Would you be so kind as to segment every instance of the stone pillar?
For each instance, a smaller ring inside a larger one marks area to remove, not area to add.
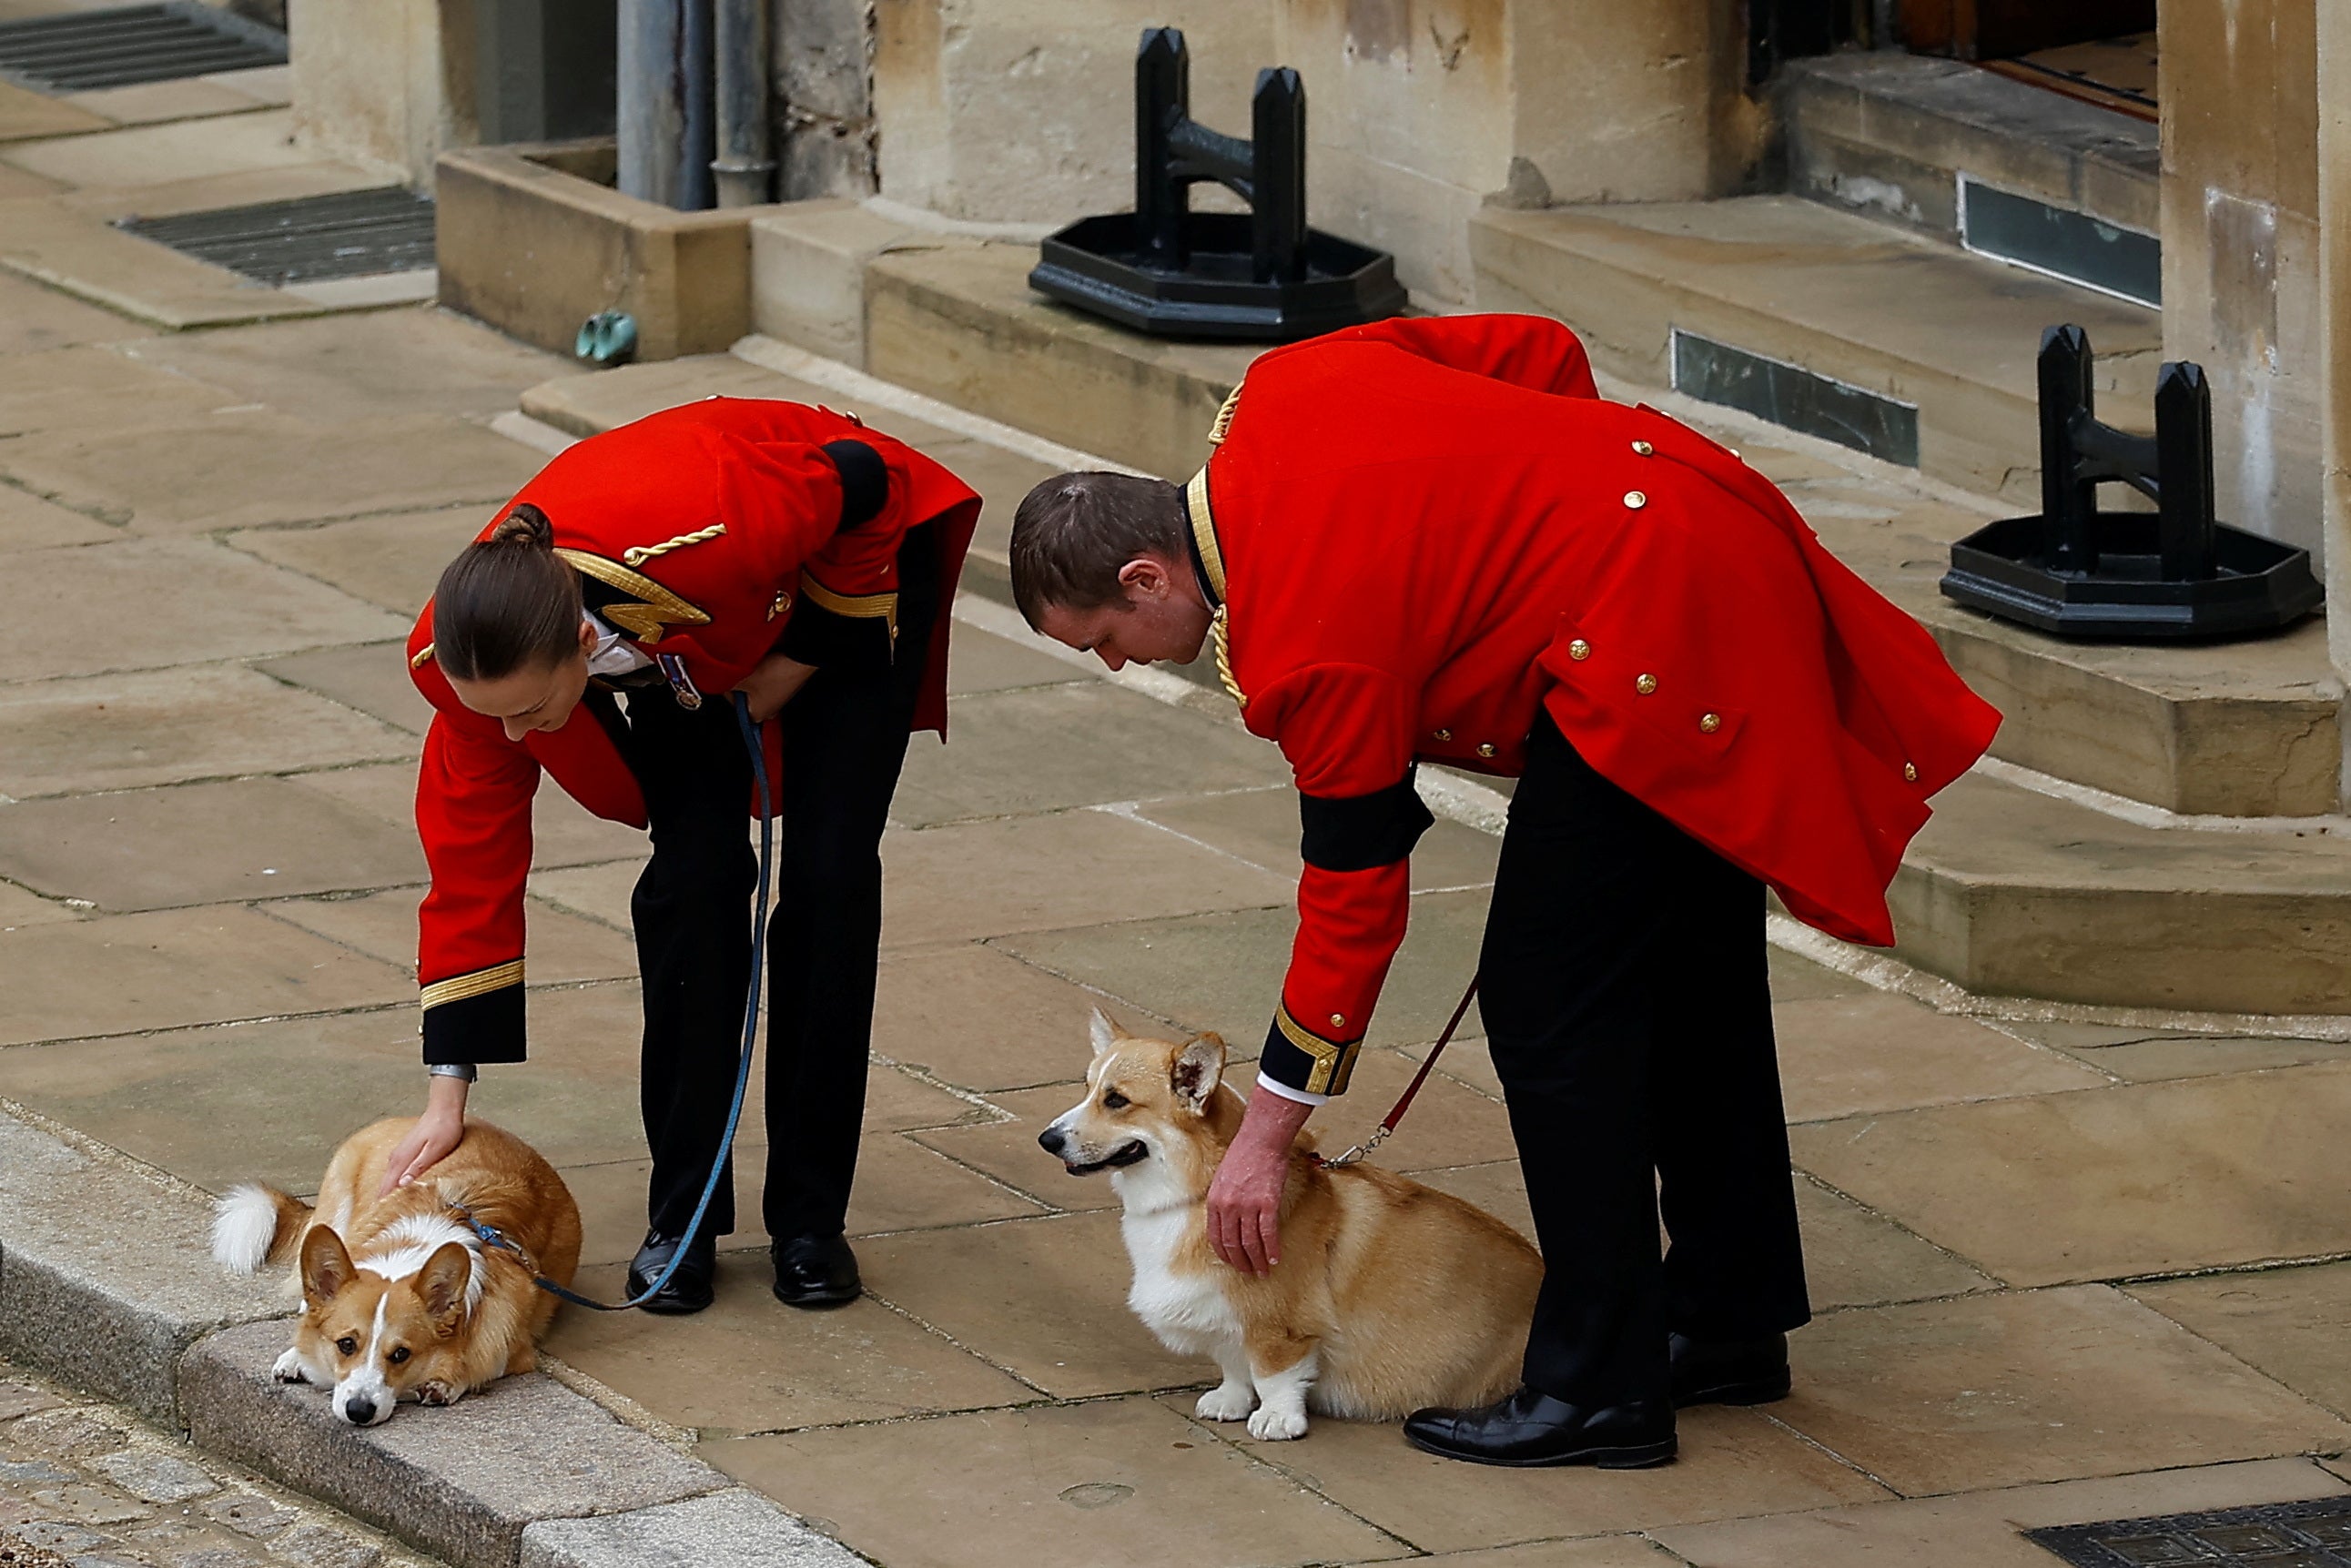
[[[1406,285],[1442,302],[1473,301],[1466,224],[1481,204],[1526,207],[1580,202],[1690,200],[1726,193],[1745,172],[1762,122],[1743,91],[1743,26],[1739,0],[1653,0],[1563,5],[1554,0],[1273,0],[1279,55],[1304,75],[1308,90],[1310,208],[1316,225],[1395,252]]]
[[[2351,685],[2351,0],[2318,0],[2317,46],[2321,113],[2318,129],[2320,337],[2315,359],[2324,380],[2322,498],[2330,647],[2336,674]]]
[[[475,142],[474,0],[290,0],[287,16],[292,77],[292,102],[297,135],[306,145],[396,173],[413,186],[430,185],[434,160],[444,148]]]
[[[771,18],[773,89],[778,117],[778,197],[789,200],[835,195],[859,197],[873,194],[879,187],[872,94],[875,0],[775,0]]]
[[[2337,0],[2232,0],[2226,5],[2166,4],[2159,12],[2162,82],[2162,222],[2165,358],[2202,362],[2214,390],[2217,502],[2222,520],[2302,546],[2320,548],[2320,471],[2326,357],[2320,329],[2317,11]]]
[[[1219,131],[1247,136],[1256,70],[1278,61],[1267,0],[875,0],[872,102],[879,127],[878,168],[881,195],[962,220],[1058,224],[1087,214],[1132,208],[1134,194],[1134,62],[1140,34],[1148,25],[1183,27],[1190,48],[1193,113]],[[1309,78],[1310,123],[1317,85]]]

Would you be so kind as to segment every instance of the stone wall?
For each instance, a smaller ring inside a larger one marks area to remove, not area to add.
[[[2351,0],[2318,0],[2319,119],[2317,139],[2321,254],[2319,274],[2321,339],[2315,360],[2325,378],[2321,484],[2329,603],[2351,607]],[[2329,616],[2330,644],[2337,674],[2351,683],[2351,608]]]
[[[430,183],[434,161],[444,148],[476,141],[473,124],[473,0],[290,0],[287,17],[295,130],[306,145],[392,172],[420,187]]]
[[[874,0],[873,104],[881,129],[878,153],[881,194],[951,217],[988,222],[1056,222],[1133,206],[1134,60],[1139,36],[1147,25],[1183,27],[1191,53],[1194,114],[1221,131],[1248,134],[1249,93],[1257,69],[1277,62],[1268,0]]]
[[[771,0],[772,89],[777,116],[776,152],[780,199],[871,195],[878,189],[877,138],[872,99],[872,59],[876,21],[874,0]]]
[[[2233,0],[2227,5],[2174,4],[2161,7],[2163,149],[2162,224],[2165,355],[2204,364],[2213,388],[2218,504],[2222,519],[2303,546],[2319,545],[2321,423],[2327,358],[2320,325],[2317,0]]]

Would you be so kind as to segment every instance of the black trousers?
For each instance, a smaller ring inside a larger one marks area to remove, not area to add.
[[[936,546],[925,528],[911,532],[900,554],[899,633],[891,664],[872,670],[822,667],[779,714],[782,756],[774,911],[768,930],[767,1161],[762,1218],[771,1237],[831,1236],[843,1231],[862,1122],[882,913],[880,841],[907,747],[937,605]],[[681,708],[664,685],[625,691],[628,758],[646,797],[653,854],[632,893],[632,910],[643,989],[641,1108],[653,1161],[648,1199],[649,1227],[672,1236],[684,1230],[710,1172],[737,1070],[750,963],[750,899],[756,880],[751,769],[730,699],[711,695],[696,711]],[[727,1234],[737,1226],[731,1173],[714,1196],[705,1234]]]
[[[1605,1405],[1668,1396],[1667,1332],[1710,1338],[1762,1334],[1800,1326],[1809,1315],[1770,1007],[1762,886],[1592,770],[1544,715],[1532,734],[1504,837],[1481,956],[1480,1006],[1512,1125],[1546,1270],[1522,1374],[1529,1386],[1574,1403]],[[1659,1207],[1671,1247],[1659,1258]]]

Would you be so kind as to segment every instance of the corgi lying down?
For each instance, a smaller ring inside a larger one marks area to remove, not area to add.
[[[1129,1305],[1171,1351],[1215,1357],[1224,1382],[1198,1400],[1197,1414],[1217,1422],[1245,1420],[1258,1439],[1296,1438],[1307,1431],[1307,1410],[1352,1419],[1396,1420],[1422,1406],[1481,1406],[1515,1389],[1543,1264],[1534,1248],[1507,1225],[1464,1201],[1374,1166],[1322,1167],[1303,1136],[1293,1156],[1281,1211],[1282,1261],[1267,1278],[1249,1277],[1218,1261],[1207,1241],[1205,1200],[1212,1176],[1242,1118],[1246,1102],[1221,1081],[1227,1047],[1214,1033],[1181,1044],[1131,1037],[1096,1011],[1086,1098],[1047,1127],[1038,1141],[1075,1176],[1108,1171],[1125,1208],[1122,1227],[1134,1272]]]
[[[381,1424],[402,1399],[448,1405],[501,1377],[536,1366],[535,1343],[559,1303],[532,1283],[528,1267],[511,1251],[488,1247],[458,1213],[461,1207],[517,1244],[549,1278],[569,1287],[578,1265],[582,1228],[575,1202],[558,1173],[520,1139],[486,1122],[469,1121],[460,1146],[411,1185],[379,1197],[389,1155],[414,1123],[403,1118],[381,1121],[350,1136],[330,1158],[315,1207],[266,1186],[241,1183],[218,1200],[212,1236],[215,1259],[238,1274],[298,1260],[303,1306],[292,1345],[275,1365],[277,1379],[330,1388],[333,1413],[354,1427]]]

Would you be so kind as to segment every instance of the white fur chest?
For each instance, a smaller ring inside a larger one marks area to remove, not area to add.
[[[1176,1266],[1196,1214],[1196,1205],[1181,1203],[1143,1213],[1128,1212],[1122,1218],[1122,1229],[1134,1273],[1128,1300],[1131,1309],[1169,1348],[1184,1354],[1207,1354],[1240,1338],[1240,1325],[1212,1273]]]

